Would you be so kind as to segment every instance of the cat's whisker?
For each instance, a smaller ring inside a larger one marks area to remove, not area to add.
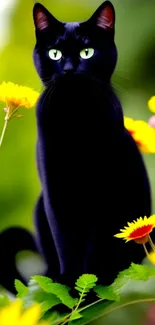
[[[130,81],[130,78],[124,75],[120,74],[116,72],[114,75],[117,77],[119,77],[121,79],[128,81]]]
[[[115,101],[113,94],[113,89],[114,87],[110,84],[102,82],[99,80],[98,79],[95,75],[94,77],[93,75],[92,80],[99,82],[104,88],[105,90],[106,88],[107,92],[110,102],[116,113],[117,114],[116,102]]]
[[[44,77],[43,76],[42,81],[44,84],[45,82],[48,87],[48,83],[49,84],[53,81],[55,80],[51,80],[49,77]]]
[[[46,87],[47,91],[47,92],[45,96],[44,100],[42,104],[43,105],[45,100],[47,100],[49,96],[50,95],[54,92],[58,85],[58,82],[57,81],[61,78],[58,76],[54,76],[56,77],[49,81],[49,82]]]
[[[47,88],[47,93],[46,93],[42,103],[42,105],[43,107],[45,102],[48,98],[49,94],[51,94],[51,90],[52,90],[54,83],[54,79],[50,86],[51,87]]]
[[[109,91],[110,89],[111,94],[112,93],[112,89],[113,89],[122,93],[122,92],[126,91],[127,93],[126,89],[117,84],[114,80],[112,83],[112,85],[107,83],[102,82],[99,80],[98,79],[96,76],[94,76],[91,78],[95,81],[102,83],[105,89],[105,86]]]
[[[129,91],[128,93],[127,89],[124,88],[118,84],[114,81],[112,82],[112,86],[115,91],[120,93],[121,94],[126,92],[128,95]]]
[[[49,77],[42,77],[42,81],[45,82],[43,81],[47,82],[45,81],[50,82]]]
[[[116,75],[120,76],[121,77],[125,77],[123,75],[126,73],[130,73],[134,70],[132,69],[130,69],[125,67],[124,69],[119,69],[121,68],[116,67],[114,73]]]
[[[61,77],[58,75],[53,75],[55,76],[51,78],[51,76],[49,77],[50,76],[46,77],[42,77],[41,79],[44,85],[45,84],[47,88],[49,85],[52,85],[52,83],[56,82],[57,79]]]

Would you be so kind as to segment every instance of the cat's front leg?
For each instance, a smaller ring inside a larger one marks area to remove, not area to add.
[[[59,257],[57,252],[62,244],[61,242],[61,238],[59,238],[54,242],[46,214],[44,207],[44,202],[42,194],[41,194],[36,205],[35,212],[36,237],[36,243],[39,251],[41,255],[42,255],[47,266],[47,269],[45,275],[52,278],[54,281],[62,283],[68,285],[72,287],[80,274],[84,273],[83,264],[80,260],[83,253],[84,248],[76,241],[78,247],[75,247],[73,237],[71,240],[69,233],[65,238],[65,244],[63,248],[64,249],[63,262],[63,268],[61,269],[59,261]],[[79,272],[79,267],[80,269],[81,272]]]
[[[53,280],[59,278],[59,272],[60,274],[59,267],[59,263],[53,239],[48,222],[44,208],[43,198],[42,194],[41,194],[36,205],[35,211],[34,216],[35,214],[36,237],[36,242],[38,249],[40,253],[43,257],[47,266],[46,276],[50,276]]]

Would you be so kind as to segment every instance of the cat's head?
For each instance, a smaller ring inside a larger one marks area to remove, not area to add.
[[[102,81],[105,83],[109,82],[111,76],[115,68],[117,57],[117,52],[114,40],[115,14],[113,6],[110,1],[105,1],[88,20],[80,23],[66,23],[58,21],[45,7],[38,3],[34,5],[33,13],[36,35],[36,43],[33,56],[36,69],[43,83],[46,85],[52,80],[57,77],[65,75],[79,74],[88,76]]]

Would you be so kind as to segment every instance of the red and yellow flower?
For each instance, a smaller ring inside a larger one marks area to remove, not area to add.
[[[150,234],[155,226],[155,215],[153,215],[147,218],[146,216],[143,218],[141,217],[136,220],[137,221],[129,222],[128,221],[127,226],[120,230],[120,233],[116,234],[115,237],[124,239],[127,242],[133,240],[137,242],[140,240],[141,242],[142,240],[146,241],[146,237]]]
[[[141,217],[136,220],[137,221],[129,222],[128,221],[127,226],[120,230],[120,233],[113,235],[117,238],[121,238],[127,242],[133,240],[137,243],[139,244],[143,244],[144,249],[147,256],[148,256],[149,260],[151,260],[150,255],[145,245],[148,241],[153,251],[155,252],[155,246],[151,239],[150,234],[155,226],[155,215],[151,215],[153,216],[147,217],[146,216],[143,218]]]

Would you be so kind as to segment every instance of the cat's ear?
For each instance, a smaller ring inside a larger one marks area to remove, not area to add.
[[[43,5],[39,3],[35,3],[33,10],[33,17],[35,26],[38,31],[43,31],[47,29],[50,25],[58,24],[59,23],[60,25],[60,22],[54,17],[52,15]]]
[[[115,11],[113,6],[111,2],[109,1],[105,1],[105,2],[101,4],[89,20],[96,24],[95,25],[105,30],[112,30],[114,29],[115,21]]]

